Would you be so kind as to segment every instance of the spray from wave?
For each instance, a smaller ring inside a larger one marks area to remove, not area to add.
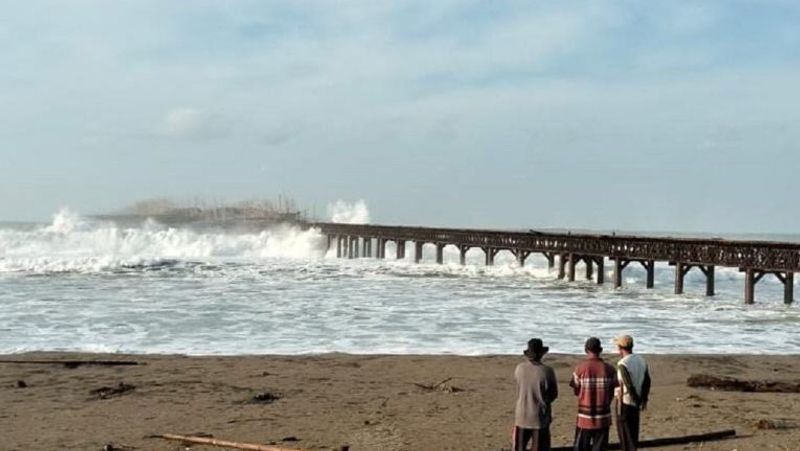
[[[351,203],[339,200],[328,206],[328,213],[332,222],[336,223],[357,224],[366,224],[370,223],[370,215],[365,201],[361,200]]]
[[[112,221],[90,219],[65,208],[54,215],[50,224],[27,230],[0,228],[0,273],[17,272],[47,273],[68,272],[98,272],[124,268],[161,267],[167,262],[256,262],[278,258],[301,259],[320,259],[326,256],[326,238],[315,229],[305,229],[295,225],[275,225],[261,231],[247,233],[228,230],[196,230],[189,227],[169,227],[151,220],[132,226],[123,226]],[[353,203],[338,201],[329,206],[330,220],[334,222],[365,223],[369,221],[369,212],[363,200]]]
[[[83,217],[67,209],[63,209],[54,215],[51,224],[31,230],[0,229],[0,272],[94,272],[122,267],[159,265],[166,261],[255,261],[271,258],[323,258],[325,251],[325,239],[315,230],[303,230],[294,226],[277,226],[255,233],[234,233],[223,231],[198,231],[187,228],[166,227],[150,220],[136,227],[122,227],[110,221],[97,221]]]

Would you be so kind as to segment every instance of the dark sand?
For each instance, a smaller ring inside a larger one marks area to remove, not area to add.
[[[218,357],[146,356],[38,353],[0,357],[6,359],[135,359],[147,364],[130,367],[81,366],[70,370],[61,365],[0,364],[0,450],[100,450],[107,442],[147,450],[185,450],[180,444],[145,437],[154,433],[212,434],[217,438],[260,443],[277,443],[286,447],[329,450],[348,443],[352,450],[497,450],[509,447],[515,389],[512,372],[520,357],[508,356],[467,357],[453,356],[374,356],[326,355],[303,357],[265,356]],[[735,428],[743,438],[710,443],[659,448],[666,450],[800,450],[800,394],[740,393],[687,388],[685,382],[690,374],[699,373],[746,378],[800,381],[800,356],[661,356],[648,356],[654,381],[650,408],[643,416],[643,439]],[[562,394],[555,404],[554,445],[570,444],[574,429],[575,399],[567,385],[573,367],[581,356],[547,356],[545,361],[556,368]],[[135,390],[105,400],[89,392],[104,386],[115,386],[122,382],[136,386]],[[451,385],[464,391],[425,390],[414,384],[433,384],[452,376]],[[271,403],[248,403],[259,392],[269,392],[282,397]],[[781,429],[759,430],[754,427],[758,420],[778,421]],[[18,380],[26,381],[27,388],[16,388]],[[292,436],[298,441],[283,441]]]

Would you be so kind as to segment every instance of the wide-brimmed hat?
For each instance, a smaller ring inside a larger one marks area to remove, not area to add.
[[[536,355],[541,356],[545,354],[549,351],[549,347],[543,345],[542,339],[537,338],[533,338],[528,341],[527,345],[527,349],[523,351],[524,355],[531,357],[536,356]]]

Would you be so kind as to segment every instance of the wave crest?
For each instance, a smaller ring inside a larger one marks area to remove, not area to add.
[[[67,209],[63,209],[54,215],[51,224],[30,230],[0,229],[0,272],[98,272],[112,269],[162,265],[172,261],[251,261],[270,258],[323,258],[325,253],[325,238],[316,229],[303,230],[294,226],[278,226],[256,233],[237,233],[222,231],[202,232],[186,228],[165,227],[150,220],[137,227],[121,227],[111,222],[93,220],[81,216]]]

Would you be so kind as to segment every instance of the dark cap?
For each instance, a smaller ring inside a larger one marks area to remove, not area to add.
[[[528,357],[541,356],[545,354],[549,351],[549,347],[543,345],[542,339],[537,338],[533,338],[528,341],[527,346],[523,353]]]
[[[600,354],[603,350],[600,339],[596,337],[591,337],[586,340],[585,345],[585,351],[590,352],[596,354]]]

